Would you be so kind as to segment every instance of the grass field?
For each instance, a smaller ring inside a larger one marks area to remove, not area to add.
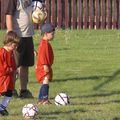
[[[55,57],[54,66],[53,64],[54,77],[53,82],[50,83],[50,100],[54,103],[49,106],[39,106],[39,114],[37,120],[120,120],[120,32],[117,30],[60,30],[56,30],[56,35],[54,40],[52,43],[54,51]],[[29,79],[29,84],[28,88],[32,91],[35,98],[33,99],[26,99],[24,100],[12,98],[9,107],[8,105],[8,110],[10,114],[8,117],[0,117],[0,120],[23,120],[21,111],[23,106],[28,103],[37,103],[37,98],[40,85],[37,83],[34,72],[35,66],[30,69]],[[66,106],[55,106],[54,102],[54,98],[56,94],[61,92],[64,92],[68,94],[70,98],[70,105]],[[37,49],[39,42],[39,33],[37,30],[34,37],[35,48]],[[19,80],[17,80],[16,88],[19,92]],[[0,35],[1,39],[5,33],[5,31],[1,31]]]

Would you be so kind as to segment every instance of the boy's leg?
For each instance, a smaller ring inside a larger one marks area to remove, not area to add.
[[[4,115],[8,115],[9,114],[7,110],[6,109],[9,103],[12,96],[12,90],[10,90],[2,94],[4,96],[0,105],[0,114],[4,116]]]
[[[40,89],[39,96],[39,103],[37,104],[44,104],[42,105],[46,104],[50,104],[49,100],[48,102],[49,89],[49,81],[46,76],[45,78],[42,85]]]

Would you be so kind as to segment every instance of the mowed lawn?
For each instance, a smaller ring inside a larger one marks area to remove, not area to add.
[[[39,114],[36,120],[120,120],[120,31],[118,30],[56,30],[56,34],[53,42],[52,43],[55,55],[55,59],[53,67],[54,75],[53,82],[50,83],[50,87],[49,96],[53,104],[49,106],[39,106]],[[35,98],[33,99],[25,99],[21,100],[21,99],[12,98],[10,103],[7,109],[10,115],[7,117],[0,117],[0,120],[23,120],[22,114],[21,112],[22,108],[25,104],[32,103],[36,104],[38,100],[37,97],[40,86],[37,82],[35,76],[35,66],[30,68],[29,81],[29,85],[28,87],[32,92]],[[54,103],[54,99],[56,95],[61,92],[64,92],[68,94],[70,98],[70,105],[66,106],[56,106]],[[40,36],[38,31],[35,32],[34,41],[36,50],[38,47]],[[5,31],[0,31],[1,43]],[[17,80],[16,88],[19,92],[20,87],[19,84],[19,80]]]

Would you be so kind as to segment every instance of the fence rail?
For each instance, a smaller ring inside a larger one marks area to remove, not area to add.
[[[50,22],[54,25],[59,28],[72,29],[119,29],[120,27],[120,0],[45,0],[45,3],[48,10],[48,16],[46,22]],[[4,13],[5,7],[5,0],[0,0],[0,22],[0,27],[1,29],[5,29],[6,28],[5,23],[5,17]],[[38,28],[39,26],[40,25],[35,25],[35,28]]]

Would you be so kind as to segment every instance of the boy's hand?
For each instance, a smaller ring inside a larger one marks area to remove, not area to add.
[[[35,49],[34,52],[34,54],[37,58],[38,53]]]
[[[44,70],[47,74],[49,71],[49,67],[46,65],[44,65]]]

